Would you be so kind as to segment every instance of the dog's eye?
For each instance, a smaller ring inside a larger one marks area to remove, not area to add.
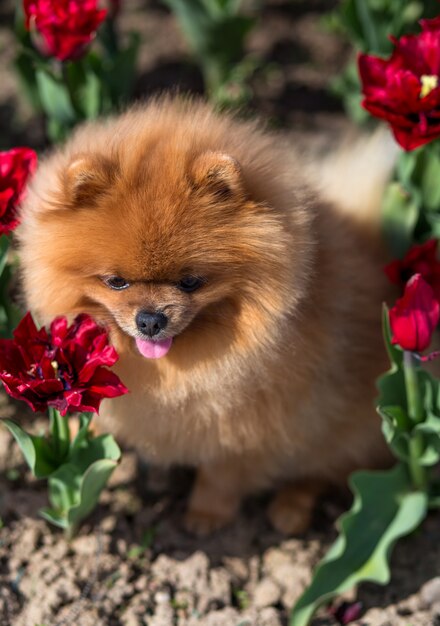
[[[204,284],[205,280],[199,277],[191,276],[187,276],[180,280],[176,285],[178,289],[187,293],[195,291],[199,288]]]
[[[129,287],[129,283],[123,278],[118,276],[108,276],[103,278],[103,280],[104,284],[105,284],[112,289],[117,290],[121,290],[125,289]]]

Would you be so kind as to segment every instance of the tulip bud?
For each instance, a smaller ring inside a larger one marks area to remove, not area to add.
[[[399,345],[402,349],[414,352],[420,352],[426,349],[430,344],[432,335],[438,323],[440,316],[440,306],[434,295],[433,289],[427,284],[420,274],[415,274],[407,283],[403,297],[397,301],[395,305],[389,312],[392,335],[392,343]]]

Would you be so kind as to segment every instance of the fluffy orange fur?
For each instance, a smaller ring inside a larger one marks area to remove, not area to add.
[[[83,310],[108,326],[121,358],[115,369],[132,393],[104,404],[100,420],[106,430],[141,449],[153,462],[190,464],[200,469],[186,515],[189,529],[206,532],[231,520],[246,493],[276,485],[282,488],[271,505],[270,516],[276,527],[288,533],[305,530],[321,483],[341,483],[354,468],[382,465],[388,458],[374,407],[375,378],[388,367],[381,337],[381,303],[388,295],[379,235],[352,214],[326,201],[306,183],[300,156],[278,136],[263,132],[257,122],[245,122],[213,112],[207,104],[172,98],[163,98],[108,120],[86,124],[62,147],[43,160],[22,208],[22,225],[18,231],[25,293],[29,307],[44,324],[60,313],[71,317]],[[138,310],[166,311],[169,318],[167,333],[175,338],[170,352],[161,359],[149,360],[140,355],[135,344]],[[185,275],[202,276],[205,283],[189,295],[176,288],[176,283]],[[131,286],[116,292],[102,282],[109,275],[123,276]]]

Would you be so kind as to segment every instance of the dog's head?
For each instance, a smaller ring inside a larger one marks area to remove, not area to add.
[[[129,348],[149,359],[177,353],[179,344],[189,355],[224,348],[232,342],[236,344],[264,341],[273,335],[292,303],[292,254],[300,255],[300,250],[293,250],[287,219],[261,198],[255,198],[253,179],[233,153],[199,148],[164,139],[125,150],[104,152],[89,150],[71,153],[55,166],[56,175],[50,171],[50,160],[45,166],[24,208],[20,238],[25,290],[30,305],[45,321],[58,314],[71,315],[84,310],[109,326],[120,350]],[[53,189],[45,191],[47,198],[38,197],[44,171],[53,178]]]

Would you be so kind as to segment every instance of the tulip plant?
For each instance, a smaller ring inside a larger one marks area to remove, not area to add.
[[[106,330],[98,325],[87,315],[79,315],[69,327],[65,317],[55,318],[48,332],[44,327],[38,330],[29,312],[15,327],[20,316],[19,309],[13,305],[7,292],[13,266],[11,243],[12,232],[19,223],[19,206],[37,164],[37,156],[33,150],[23,147],[0,153],[0,378],[5,389],[12,397],[26,402],[32,410],[48,413],[49,425],[46,433],[36,435],[27,433],[20,425],[10,419],[0,419],[16,440],[32,473],[36,478],[47,479],[50,505],[40,512],[47,520],[64,529],[69,537],[75,532],[81,522],[93,509],[120,457],[120,449],[111,435],[94,436],[90,426],[93,413],[98,412],[102,399],[120,396],[128,391],[115,374],[107,369],[115,363],[118,357],[114,348],[109,345]],[[79,413],[79,427],[76,434],[71,436],[68,413]],[[9,338],[13,330],[13,339]]]
[[[435,17],[438,13],[438,0],[341,0],[337,8],[326,16],[326,22],[331,29],[343,34],[354,46],[357,51],[383,55],[389,54],[392,49],[392,43],[390,35],[397,38],[409,33],[417,31],[417,20],[422,17]],[[371,120],[364,109],[360,108],[360,81],[355,60],[351,59],[340,76],[332,81],[333,91],[342,98],[345,108],[352,118],[361,124]]]
[[[47,134],[52,141],[61,141],[77,123],[111,111],[127,102],[133,86],[139,39],[138,34],[132,33],[125,44],[121,45],[116,22],[120,8],[118,0],[108,0],[108,9],[100,8],[98,0],[73,1],[69,0],[23,0],[23,5],[17,7],[16,32],[21,48],[16,60],[16,68],[26,93],[36,111],[44,113],[47,120]]]
[[[378,380],[377,410],[382,419],[383,434],[397,461],[392,469],[379,472],[357,472],[351,477],[350,484],[355,496],[352,508],[339,519],[339,537],[318,567],[311,584],[294,607],[290,626],[307,626],[317,608],[364,580],[385,584],[391,579],[388,560],[396,540],[417,528],[431,509],[440,508],[440,482],[437,471],[440,463],[440,381],[429,372],[428,363],[440,356],[431,346],[440,316],[440,263],[436,257],[440,226],[440,17],[430,20],[421,20],[421,33],[392,39],[394,50],[389,58],[381,58],[367,53],[358,56],[364,109],[379,118],[387,121],[397,142],[403,149],[398,161],[394,178],[386,193],[383,206],[384,230],[397,259],[385,268],[388,279],[402,288],[403,295],[389,311],[385,305],[383,316],[384,338],[391,364],[391,369]]]
[[[98,411],[102,399],[120,396],[128,391],[116,375],[107,368],[115,363],[118,357],[114,348],[109,345],[106,331],[85,314],[78,316],[69,327],[65,317],[58,317],[52,323],[49,330],[37,328],[29,312],[14,330],[14,338],[0,340],[0,378],[8,394],[27,403],[33,411],[47,412],[49,419],[49,427],[46,433],[38,435],[29,434],[17,423],[8,419],[1,420],[15,438],[31,471],[36,478],[47,479],[50,506],[41,510],[41,516],[65,530],[68,536],[74,534],[79,524],[94,508],[101,492],[118,462],[120,455],[120,449],[110,434],[94,436],[90,429],[92,414]],[[68,414],[79,412],[79,429],[74,437],[70,432]]]
[[[400,156],[394,180],[389,187],[384,199],[384,223],[385,231],[392,249],[396,255],[402,255],[413,239],[422,239],[428,236],[440,237],[440,141],[433,141],[440,136],[440,92],[439,83],[440,61],[440,17],[421,21],[422,31],[419,35],[409,35],[395,41],[393,54],[387,60],[363,53],[359,58],[359,67],[364,96],[363,105],[371,114],[388,122],[396,140],[404,150]]]

